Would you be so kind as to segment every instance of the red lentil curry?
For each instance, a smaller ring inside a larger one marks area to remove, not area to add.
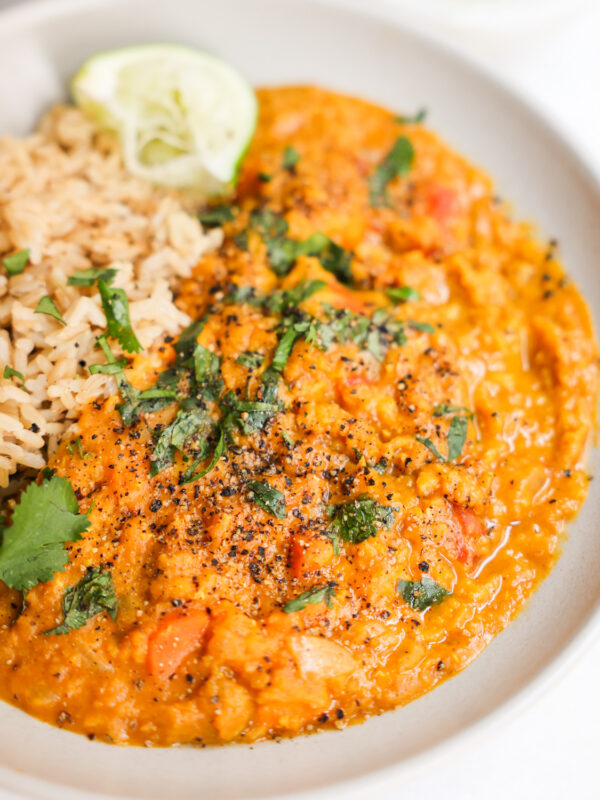
[[[586,304],[555,258],[555,246],[537,241],[528,226],[511,220],[486,176],[450,150],[417,119],[402,119],[367,102],[312,88],[260,90],[260,121],[232,203],[204,213],[206,224],[224,224],[225,240],[219,252],[204,258],[180,292],[179,306],[199,321],[176,341],[122,360],[112,356],[116,328],[101,342],[121,391],[111,399],[92,404],[81,414],[79,439],[63,443],[44,474],[27,492],[65,493],[61,513],[71,526],[62,563],[30,585],[23,602],[21,591],[0,585],[0,682],[2,698],[46,721],[117,744],[160,744],[246,741],[347,724],[410,701],[469,664],[510,621],[556,561],[565,524],[579,510],[586,493],[585,451],[594,426],[598,377],[596,345]]]

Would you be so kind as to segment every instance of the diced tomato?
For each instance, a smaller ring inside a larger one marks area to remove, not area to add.
[[[452,503],[453,511],[456,519],[459,525],[460,532],[456,542],[456,557],[461,561],[465,563],[471,563],[475,555],[475,545],[477,540],[486,532],[483,523],[477,514],[471,509],[462,507],[455,503]]]
[[[309,576],[328,566],[331,562],[333,557],[333,548],[331,542],[320,538],[316,538],[308,539],[299,535],[294,535],[291,542],[290,549],[290,566],[293,576],[297,578],[301,578]]]
[[[183,609],[174,612],[162,619],[157,628],[153,631],[148,640],[147,667],[149,673],[158,678],[164,680],[174,673],[186,658],[200,647],[209,621],[206,611],[199,609]]]
[[[441,224],[447,222],[449,217],[455,213],[457,209],[457,196],[455,191],[435,183],[428,192],[426,198],[426,205],[428,213],[436,219]]]

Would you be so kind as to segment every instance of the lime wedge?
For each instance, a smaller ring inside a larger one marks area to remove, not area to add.
[[[257,101],[252,88],[234,68],[212,55],[180,45],[154,44],[129,47],[99,54],[86,61],[72,81],[72,91],[75,102],[101,126],[118,134],[121,140],[125,165],[130,173],[158,184],[179,188],[195,188],[209,195],[223,193],[235,182],[239,165],[249,145],[256,125]]]

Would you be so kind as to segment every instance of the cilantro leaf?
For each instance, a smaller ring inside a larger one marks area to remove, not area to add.
[[[236,358],[235,363],[245,367],[251,370],[260,367],[264,361],[265,356],[261,353],[250,351],[244,351]]]
[[[312,280],[310,281],[301,281],[296,286],[289,290],[279,290],[264,299],[264,305],[270,312],[283,314],[293,308],[297,308],[300,304],[328,285],[322,280]]]
[[[259,181],[263,183],[267,183],[271,181],[273,177],[271,174],[263,172],[259,172],[257,176]]]
[[[295,343],[302,335],[296,328],[296,326],[291,326],[285,331],[278,344],[270,367],[280,373],[283,371]]]
[[[183,452],[185,444],[193,437],[199,437],[198,442],[203,455],[205,458],[207,447],[206,441],[208,433],[212,430],[212,421],[203,410],[187,411],[179,411],[172,423],[158,431],[151,462],[150,473],[153,477],[173,463],[175,450]]]
[[[93,286],[96,281],[102,280],[109,286],[116,276],[118,271],[113,268],[90,268],[83,270],[79,270],[72,274],[67,280],[67,284],[71,286],[83,286],[88,287]]]
[[[456,416],[452,418],[447,436],[448,450],[447,460],[451,461],[457,458],[461,455],[467,436],[468,422],[466,417]]]
[[[223,224],[223,223],[233,221],[235,217],[234,211],[231,206],[225,204],[221,204],[207,209],[198,213],[197,218],[204,227],[217,227]]]
[[[33,313],[41,313],[53,317],[62,324],[66,326],[66,323],[56,306],[54,302],[50,297],[46,295],[40,299]]]
[[[29,261],[30,251],[29,249],[25,249],[14,254],[3,258],[2,262],[9,276],[19,275],[23,272]]]
[[[414,160],[414,150],[409,138],[402,136],[397,138],[392,148],[377,167],[369,180],[369,192],[370,202],[373,207],[389,206],[390,202],[387,187],[392,178],[408,176]]]
[[[179,481],[183,484],[193,482],[203,477],[211,471],[222,457],[225,450],[226,438],[224,427],[222,425],[219,429],[219,437],[209,464],[204,469],[199,472],[194,472],[205,457],[198,458],[186,471]]]
[[[437,449],[429,437],[423,437],[417,436],[416,439],[417,441],[427,447],[438,460],[444,461],[446,460]]]
[[[6,379],[10,379],[11,377],[15,377],[19,379],[22,383],[22,388],[25,389],[25,381],[24,377],[22,373],[14,369],[9,365],[5,365],[3,373],[3,377]]]
[[[419,124],[423,122],[427,116],[427,111],[425,108],[421,108],[413,115],[400,115],[396,116],[395,121],[400,124]]]
[[[266,512],[280,519],[284,519],[286,516],[285,496],[267,482],[254,480],[247,483],[247,487],[252,495],[252,501]]]
[[[112,619],[116,619],[117,601],[111,574],[95,567],[88,567],[85,575],[78,583],[67,588],[64,593],[62,601],[62,607],[64,619],[60,625],[46,632],[45,635],[55,635],[66,634],[73,630],[83,627],[89,619],[104,611],[108,612]]]
[[[472,414],[467,407],[461,406],[450,405],[443,403],[434,405],[433,416],[437,417],[441,417],[449,414],[458,413],[465,413],[467,417],[471,418]]]
[[[324,234],[320,232],[316,232],[303,242],[299,242],[297,246],[297,256],[301,254],[318,257],[324,269],[332,273],[343,284],[350,285],[353,281],[353,274],[351,268],[352,253],[347,251]]]
[[[418,301],[422,299],[420,292],[417,290],[408,286],[403,286],[401,287],[394,287],[386,289],[385,292],[389,299],[396,303],[402,303],[412,301]]]
[[[129,315],[129,304],[124,290],[110,287],[104,279],[98,279],[97,283],[107,324],[107,331],[109,336],[117,340],[126,352],[139,352],[142,348],[132,328]]]
[[[440,602],[451,593],[431,578],[425,574],[421,581],[413,581],[399,580],[397,584],[397,590],[407,604],[414,610],[419,611],[423,611],[433,605],[441,603]]]
[[[408,323],[409,327],[419,332],[433,334],[431,333],[435,333],[435,328],[430,323],[424,322],[419,322],[411,320]]]
[[[194,363],[194,374],[196,382],[195,394],[209,400],[217,400],[223,388],[223,381],[220,374],[220,360],[218,356],[200,344],[196,344],[193,355]]]
[[[285,149],[283,154],[282,161],[282,168],[286,170],[292,170],[296,166],[299,161],[301,157],[297,150],[293,146],[288,145]]]
[[[438,450],[430,438],[415,437],[419,442],[428,448],[437,459],[444,462],[448,462],[452,461],[460,456],[467,438],[468,424],[468,419],[464,416],[454,416],[451,420],[447,436],[448,455],[445,459]]]
[[[334,549],[337,555],[340,539],[350,543],[359,543],[377,535],[378,529],[382,525],[389,529],[393,523],[395,513],[398,509],[392,506],[385,506],[380,504],[368,495],[364,494],[357,498],[341,504],[327,506],[327,512],[332,518],[327,532],[334,544]]]
[[[81,539],[81,535],[89,526],[88,513],[81,515],[72,485],[64,478],[53,475],[44,479],[41,484],[31,483],[22,494],[13,514],[11,524],[5,528],[0,549],[0,579],[9,587],[27,591],[39,583],[51,580],[55,572],[63,571],[69,558],[63,544]]]
[[[335,588],[337,584],[331,581],[322,587],[316,587],[301,594],[294,599],[287,602],[282,609],[284,613],[292,613],[304,610],[309,604],[316,604],[324,602],[330,610],[332,606],[332,600],[335,595]]]

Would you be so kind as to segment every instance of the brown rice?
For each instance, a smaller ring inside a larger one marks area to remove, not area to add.
[[[22,274],[10,277],[0,269],[0,486],[7,487],[10,475],[22,467],[41,469],[64,431],[75,424],[80,407],[93,398],[115,392],[114,377],[89,374],[88,365],[105,360],[93,344],[106,325],[97,289],[67,286],[67,277],[77,270],[107,265],[119,270],[113,284],[127,291],[133,328],[145,348],[164,335],[178,333],[190,320],[172,302],[178,279],[187,276],[202,255],[220,244],[221,230],[203,231],[196,218],[187,211],[183,200],[177,193],[160,190],[125,173],[115,139],[99,132],[77,108],[57,107],[43,119],[39,131],[26,139],[0,138],[0,259],[23,249],[30,249],[30,261]],[[44,294],[52,297],[67,325],[34,310]],[[18,379],[1,377],[7,364],[25,376],[25,391]]]

